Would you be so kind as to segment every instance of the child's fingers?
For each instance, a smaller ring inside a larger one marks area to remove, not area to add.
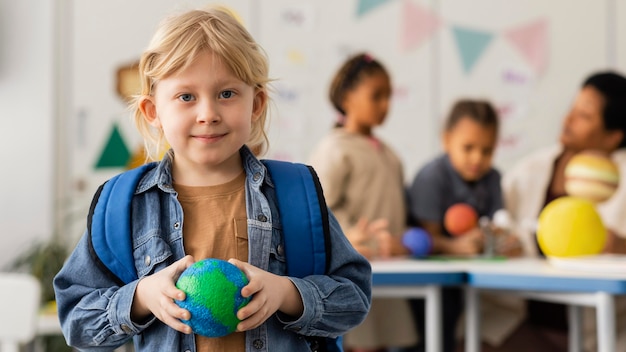
[[[180,300],[180,301],[185,300],[186,296],[185,292],[179,289],[174,285],[164,288],[163,294],[169,298],[171,299]]]
[[[387,258],[391,256],[392,248],[392,243],[393,239],[391,233],[385,230],[386,231],[379,231],[375,234],[377,242],[378,251],[378,255],[382,258]]]
[[[172,328],[178,331],[183,333],[188,334],[192,333],[192,328],[178,319],[173,317],[174,316],[167,316],[164,320],[163,322]]]
[[[250,269],[251,265],[247,263],[240,260],[234,258],[230,258],[229,260],[228,258],[228,262],[235,266],[245,274],[248,279],[249,281],[252,274],[252,270]]]
[[[255,280],[254,281],[255,271],[259,269],[247,263],[238,260],[233,258],[232,258],[227,261],[234,265],[244,272],[249,281],[247,285],[242,288],[241,293],[243,297],[249,297],[253,295],[261,289],[261,284]]]
[[[387,231],[389,224],[387,219],[381,219],[383,218],[372,221],[369,225],[368,230],[371,233],[375,233],[373,234],[383,231]]]
[[[364,217],[361,217],[355,225],[354,227],[359,231],[363,233],[367,232],[368,227],[369,223],[368,219]]]
[[[264,323],[273,312],[268,312],[267,308],[268,306],[268,297],[264,295],[260,295],[252,300],[244,307],[238,311],[237,316],[241,321],[237,327],[237,331],[245,331],[253,329]]]
[[[171,266],[175,273],[175,275],[174,279],[177,280],[180,275],[186,269],[194,263],[195,261],[191,255],[187,255],[172,264],[171,265]]]
[[[169,305],[165,308],[167,315],[168,315],[180,320],[189,320],[191,317],[191,313],[186,309],[182,308],[175,303],[171,302],[173,303]]]

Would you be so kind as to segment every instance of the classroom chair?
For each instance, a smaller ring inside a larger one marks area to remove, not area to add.
[[[0,273],[0,352],[18,352],[20,345],[31,341],[35,336],[37,324],[38,313],[40,306],[40,301],[41,289],[39,281],[31,275],[27,274],[9,273]]]

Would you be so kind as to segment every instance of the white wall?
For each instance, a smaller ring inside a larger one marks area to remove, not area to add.
[[[52,231],[53,186],[53,120],[54,116],[53,67],[54,38],[53,1],[43,0],[17,1],[0,0],[0,164],[2,168],[0,175],[0,225],[1,229],[0,266],[9,262],[17,252],[25,248],[36,239],[50,236]]]

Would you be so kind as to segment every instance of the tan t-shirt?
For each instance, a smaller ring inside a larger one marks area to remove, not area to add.
[[[174,184],[174,187],[178,193],[178,199],[183,209],[184,216],[183,239],[185,253],[193,256],[196,261],[207,258],[214,258],[226,260],[233,258],[248,262],[248,243],[245,198],[245,175],[243,171],[239,176],[225,184],[215,186],[199,187],[185,186]],[[212,338],[196,335],[196,348],[198,352],[219,351],[245,351],[245,332],[236,332],[220,338]]]

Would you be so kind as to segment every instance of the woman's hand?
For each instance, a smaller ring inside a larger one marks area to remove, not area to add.
[[[237,331],[245,331],[253,329],[261,325],[278,310],[290,316],[299,317],[303,311],[303,303],[299,292],[291,280],[286,277],[273,274],[241,261],[234,259],[228,261],[233,264],[243,271],[249,280],[249,282],[241,291],[242,296],[247,297],[252,297],[251,301],[237,312],[237,316],[241,321],[237,327]]]
[[[139,321],[143,320],[151,314],[164,323],[176,330],[189,335],[193,330],[188,326],[179,320],[186,320],[190,319],[190,312],[178,306],[173,300],[184,300],[186,296],[184,292],[175,287],[175,283],[183,271],[194,263],[194,258],[188,255],[160,271],[141,279],[137,285],[131,310],[131,317],[133,321]]]
[[[608,230],[607,233],[607,240],[604,248],[603,253],[626,254],[626,239],[618,235],[614,231]]]

